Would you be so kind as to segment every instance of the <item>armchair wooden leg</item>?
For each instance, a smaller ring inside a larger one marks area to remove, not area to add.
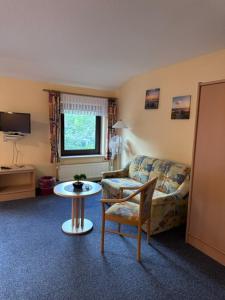
[[[150,217],[147,221],[147,243],[151,242],[150,241],[151,229],[151,222]]]
[[[121,225],[122,224],[118,223],[118,232],[122,231],[121,230]]]
[[[141,259],[141,229],[142,231],[141,226],[140,224],[138,227],[138,240],[137,255],[137,261],[140,261]]]
[[[102,223],[101,238],[101,252],[103,255],[104,251],[104,244],[105,228],[105,216],[104,203],[102,206]]]

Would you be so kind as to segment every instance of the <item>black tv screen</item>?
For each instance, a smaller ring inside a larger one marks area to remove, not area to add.
[[[30,114],[28,113],[24,113],[6,112],[0,112],[0,131],[7,132],[23,133],[26,134],[31,132],[30,119]]]

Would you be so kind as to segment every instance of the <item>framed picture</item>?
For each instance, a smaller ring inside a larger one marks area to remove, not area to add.
[[[181,96],[173,97],[172,102],[172,106],[171,119],[188,119],[190,118],[190,114],[191,96],[189,95],[185,95],[187,96]]]
[[[156,89],[152,89],[146,90],[145,105],[145,109],[158,109],[159,104],[160,88],[154,88]]]

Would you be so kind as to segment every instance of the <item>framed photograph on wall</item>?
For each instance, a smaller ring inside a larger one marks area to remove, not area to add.
[[[187,95],[185,96],[181,96],[173,97],[172,102],[172,108],[171,115],[171,119],[189,119],[190,117],[190,111],[191,99],[191,95]]]
[[[145,109],[158,109],[159,103],[160,92],[160,88],[154,88],[156,89],[152,89],[146,90],[145,103]]]

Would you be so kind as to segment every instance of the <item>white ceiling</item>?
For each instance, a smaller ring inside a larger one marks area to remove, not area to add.
[[[0,75],[62,83],[72,85],[78,85],[111,89],[118,87],[130,77],[148,70],[168,65],[189,58],[219,49],[225,48],[225,0],[220,0],[0,0]]]

